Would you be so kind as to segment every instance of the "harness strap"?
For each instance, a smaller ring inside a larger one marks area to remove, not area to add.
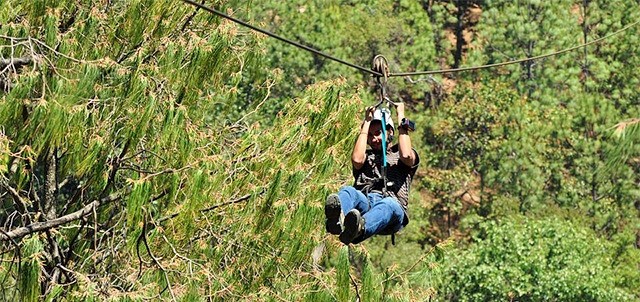
[[[375,76],[379,93],[379,101],[375,107],[377,108],[381,106],[385,101],[390,102],[386,92],[386,88],[389,72],[388,61],[383,55],[376,55],[373,60],[372,69],[374,71],[381,75]],[[387,161],[386,157],[387,147],[386,119],[385,112],[381,110],[382,121],[382,156],[383,160],[381,170],[381,174],[383,182],[383,196],[388,197],[386,172],[387,168]],[[390,112],[387,108],[386,112]]]
[[[386,132],[386,120],[384,112],[382,115],[382,156],[383,160],[381,170],[382,177],[383,183],[383,195],[384,197],[388,197],[387,185],[387,179],[386,175],[387,167],[387,161],[386,156],[387,150],[387,146],[386,139],[387,141]]]
[[[374,107],[379,108],[384,102],[391,103],[391,101],[387,95],[386,86],[389,73],[388,62],[386,58],[381,55],[376,55],[373,60],[373,66],[372,70],[382,75],[382,77],[378,75],[375,76],[379,93],[379,101]],[[381,110],[382,121],[382,159],[381,176],[383,183],[382,190],[383,198],[389,197],[387,175],[386,176],[387,168],[387,135],[386,126],[387,124],[385,112]],[[395,232],[391,232],[392,245],[395,245]],[[390,112],[387,108],[386,112]],[[370,187],[368,187],[369,191]]]

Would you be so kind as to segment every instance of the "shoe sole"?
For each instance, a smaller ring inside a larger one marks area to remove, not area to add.
[[[345,216],[344,221],[344,229],[340,235],[339,238],[341,242],[347,245],[349,244],[357,237],[359,229],[359,223],[360,216],[358,212],[352,210]]]
[[[341,206],[340,201],[337,195],[332,194],[327,197],[325,204],[325,212],[326,220],[325,224],[327,232],[334,235],[341,235],[342,229],[340,224]]]

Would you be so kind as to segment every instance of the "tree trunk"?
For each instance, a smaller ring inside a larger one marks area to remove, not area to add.
[[[55,148],[51,148],[48,153],[45,162],[46,167],[45,190],[43,204],[41,208],[46,218],[46,220],[50,220],[56,218],[56,214],[55,201],[56,197],[55,194],[57,189],[56,170],[57,164],[56,153]]]
[[[464,26],[464,17],[468,7],[468,0],[457,0],[457,13],[456,36],[456,49],[454,55],[454,64],[453,68],[457,68],[460,66],[462,59],[463,45],[464,47],[465,42],[463,34]]]

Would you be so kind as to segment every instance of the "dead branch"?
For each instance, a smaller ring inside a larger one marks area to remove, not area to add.
[[[20,251],[20,247],[19,245],[14,239],[10,238],[7,240],[10,241],[15,247],[18,252]],[[8,238],[8,234],[1,229],[0,230],[0,236],[7,236]],[[4,255],[4,252],[3,253]]]
[[[21,214],[25,214],[28,213],[27,207],[28,201],[28,200],[20,195],[19,192],[9,185],[4,177],[0,179],[0,187],[4,188],[13,198],[17,209]]]
[[[238,203],[248,200],[252,195],[251,194],[247,194],[237,199],[227,202],[211,206],[212,207],[205,208],[200,210],[201,214],[215,209],[221,207]],[[171,214],[171,215],[160,218],[157,222],[159,224],[167,220],[177,217],[179,215],[179,211],[178,213]],[[261,194],[264,192],[264,189],[263,191],[258,194]]]
[[[354,278],[352,276],[350,272],[349,271],[349,276],[353,286],[354,286],[356,294],[356,300],[354,300],[358,302],[361,301],[358,285]]]
[[[215,209],[221,207],[229,205],[234,204],[248,200],[251,196],[251,194],[247,194],[239,198],[238,199],[223,203],[212,206],[211,207],[200,210],[201,213],[204,213]],[[262,193],[261,191],[260,195]]]
[[[46,237],[48,244],[47,249],[47,253],[51,259],[53,263],[57,263],[51,269],[51,278],[46,289],[46,293],[50,292],[55,284],[59,284],[61,279],[61,272],[57,265],[61,264],[63,260],[60,254],[60,249],[58,244],[56,240],[50,230],[46,230]]]
[[[18,57],[20,58],[0,59],[0,69],[4,69],[8,67],[13,68],[18,68],[25,65],[31,64],[34,60],[30,57]]]
[[[171,284],[166,269],[162,265],[159,260],[159,258],[155,257],[152,252],[146,236],[147,231],[146,228],[147,224],[146,217],[146,212],[145,215],[145,221],[143,225],[143,229],[137,241],[137,249],[138,251],[140,242],[143,242],[148,254],[152,260],[154,264],[158,267],[165,277],[166,285],[165,287],[160,293],[161,296],[164,291],[168,290],[171,296],[172,301],[176,301],[176,298],[171,287]],[[142,262],[140,263],[138,278],[140,278],[142,270]],[[138,253],[139,260],[141,261],[143,260]]]
[[[68,246],[68,250],[63,262],[62,265],[67,265],[73,254],[73,249],[75,246],[76,241],[79,237],[80,233],[83,231],[87,224],[87,220],[82,218],[82,222],[79,229],[77,231],[69,241]]]
[[[81,218],[90,215],[93,211],[93,209],[103,204],[109,203],[120,199],[122,192],[118,192],[109,195],[106,197],[92,202],[88,204],[81,209],[77,211],[64,216],[42,222],[33,223],[24,227],[20,227],[0,235],[0,240],[7,240],[18,239],[33,233],[45,231]]]
[[[77,282],[77,279],[75,275],[77,274],[77,273],[70,269],[59,263],[55,266],[58,268],[63,272],[69,281],[68,283],[61,285],[71,285]]]

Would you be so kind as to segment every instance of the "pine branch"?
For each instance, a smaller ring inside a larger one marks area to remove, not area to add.
[[[634,126],[640,124],[640,118],[635,118],[625,121],[619,123],[614,126],[615,127],[614,136],[622,138],[626,137],[626,132],[630,132],[629,131],[633,132]]]
[[[160,294],[161,294],[166,290],[168,290],[172,298],[172,301],[176,301],[176,298],[173,292],[172,287],[165,268],[162,265],[159,260],[160,258],[155,257],[152,252],[148,242],[146,234],[147,230],[146,226],[148,225],[145,217],[145,222],[143,225],[143,229],[138,239],[136,248],[138,257],[140,262],[139,269],[138,278],[140,278],[142,271],[142,259],[139,254],[139,248],[140,242],[143,242],[148,254],[153,261],[153,262],[160,270],[163,274],[165,278],[166,283],[165,287]]]
[[[17,228],[5,233],[0,233],[0,240],[4,241],[18,239],[33,233],[45,231],[81,218],[89,215],[94,211],[92,210],[103,204],[109,203],[121,199],[121,192],[117,192],[107,196],[107,197],[91,202],[79,210],[70,214],[46,221],[33,223],[24,227]]]

